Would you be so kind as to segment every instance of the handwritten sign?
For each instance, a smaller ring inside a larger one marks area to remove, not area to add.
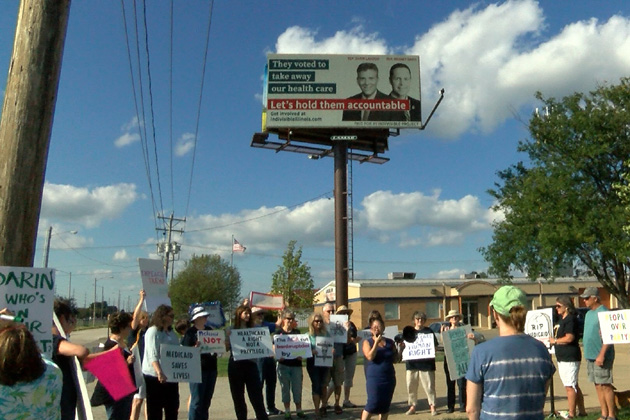
[[[602,340],[604,344],[625,344],[630,343],[630,310],[619,310],[615,311],[603,311],[598,313]]]
[[[225,324],[226,319],[220,301],[215,301],[211,302],[194,303],[189,305],[188,312],[190,316],[192,311],[196,307],[203,306],[208,315],[205,325],[215,329],[222,328]]]
[[[347,343],[347,337],[348,331],[345,325],[348,321],[348,315],[330,315],[330,322],[327,327],[328,332],[333,339],[335,343]]]
[[[201,383],[201,370],[200,349],[195,347],[187,347],[176,345],[161,344],[160,347],[160,364],[164,373],[167,378],[167,382],[178,382]]]
[[[324,367],[332,367],[333,363],[333,358],[334,340],[329,337],[324,337],[316,336],[315,339],[314,365]]]
[[[230,342],[232,354],[234,360],[243,360],[269,357],[274,355],[270,333],[268,328],[264,327],[256,327],[258,328],[234,329],[230,331]]]
[[[163,304],[171,306],[170,299],[168,295],[168,287],[164,270],[163,262],[160,260],[138,258],[138,262],[142,281],[142,286],[146,293],[145,301],[148,313],[151,313],[155,311],[157,307]]]
[[[264,309],[273,310],[281,310],[285,308],[284,300],[282,295],[277,295],[271,294],[252,291],[250,294],[250,304],[252,307],[256,306]]]
[[[445,356],[447,360],[449,370],[449,374],[452,380],[463,377],[467,371],[471,353],[474,347],[474,341],[467,338],[467,335],[473,331],[469,324],[464,326],[447,330],[442,332]]]
[[[17,267],[0,267],[0,309],[6,307],[17,316],[22,317],[26,326],[33,335],[38,344],[39,348],[48,358],[52,358],[52,334],[51,330],[55,283],[55,269],[47,268]]]
[[[280,334],[274,336],[275,356],[277,360],[284,359],[295,359],[299,357],[306,358],[312,357],[310,342],[308,334]]]
[[[200,349],[202,354],[211,353],[216,353],[217,355],[221,355],[225,353],[225,331],[221,330],[197,330],[197,338],[200,345]]]
[[[405,347],[402,354],[402,361],[410,360],[425,359],[435,358],[435,348],[434,335],[421,333],[422,334],[417,334],[417,337],[414,343],[405,343]]]
[[[553,335],[553,308],[545,308],[547,309],[532,310],[528,311],[526,316],[525,333],[542,342],[549,348],[550,347],[549,340]]]

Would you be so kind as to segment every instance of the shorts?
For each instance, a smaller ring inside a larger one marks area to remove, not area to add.
[[[587,360],[587,372],[589,381],[597,385],[613,384],[612,367],[614,359],[609,360],[605,360],[603,367],[596,366],[593,360]]]
[[[343,385],[344,377],[344,363],[343,356],[339,357],[333,357],[333,365],[325,382],[327,384],[331,379],[334,387],[340,387]]]
[[[138,390],[136,394],[135,393],[133,399],[146,399],[146,386],[143,380],[143,382],[138,388]]]
[[[558,371],[560,378],[562,382],[565,387],[571,387],[575,388],[578,382],[578,377],[580,365],[580,361],[566,361],[564,362],[558,361]]]
[[[343,356],[344,368],[344,387],[349,388],[353,387],[353,381],[357,360],[358,353],[356,351],[354,354]]]

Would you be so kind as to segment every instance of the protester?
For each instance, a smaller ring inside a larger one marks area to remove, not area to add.
[[[332,382],[332,386],[329,384],[328,392],[322,405],[321,410],[321,415],[326,416],[328,405],[328,400],[334,390],[335,398],[334,412],[340,415],[343,411],[340,404],[341,392],[342,386],[344,379],[344,372],[343,353],[344,343],[334,343],[333,366],[330,372]],[[327,331],[331,332],[330,317],[335,311],[335,305],[331,302],[325,302],[323,309],[323,317]]]
[[[616,409],[613,382],[613,376],[612,372],[615,355],[614,346],[603,344],[601,334],[598,313],[609,310],[601,302],[598,289],[595,287],[587,287],[584,292],[580,297],[584,300],[586,306],[590,309],[585,316],[583,339],[584,357],[587,361],[587,369],[589,381],[594,383],[600,404],[602,418],[610,420],[616,420]]]
[[[459,398],[459,412],[466,412],[466,381],[465,377],[455,379],[451,379],[447,359],[445,356],[443,365],[446,378],[447,390],[447,413],[453,413],[455,408],[455,383],[457,383]],[[440,328],[442,333],[446,331],[460,327],[462,316],[457,310],[450,310],[445,318],[445,321],[449,322],[449,325],[444,325]]]
[[[417,413],[418,391],[418,386],[420,382],[428,399],[431,415],[436,416],[438,413],[435,406],[436,397],[435,386],[435,372],[436,370],[435,357],[430,358],[406,360],[406,380],[408,395],[409,410],[405,414],[410,415]],[[413,313],[414,329],[417,335],[422,334],[426,334],[431,336],[434,342],[434,348],[437,348],[438,343],[437,339],[430,328],[426,327],[425,324],[427,317],[424,312],[417,311]]]
[[[134,375],[133,366],[134,358],[130,350],[128,349],[124,338],[128,336],[131,329],[132,315],[128,313],[119,312],[110,315],[108,318],[108,327],[111,333],[108,339],[104,344],[103,350],[106,351],[115,347],[119,348],[128,365],[129,373],[133,382]],[[135,391],[117,401],[115,401],[100,381],[96,385],[91,400],[91,406],[105,405],[108,420],[127,420],[130,418],[133,399]]]
[[[63,388],[61,398],[61,420],[74,420],[77,406],[78,396],[75,381],[74,357],[75,356],[82,362],[89,354],[89,350],[83,346],[69,342],[66,338],[63,337],[57,326],[53,324],[52,330],[53,340],[53,349],[52,360],[61,370],[63,374]],[[76,324],[76,316],[75,312],[66,300],[56,299],[54,302],[54,312],[65,335],[68,336],[73,331]]]
[[[474,348],[471,357],[466,375],[467,383],[467,414],[469,419],[516,419],[523,420],[544,419],[544,407],[546,392],[555,369],[548,351],[543,343],[524,333],[527,305],[527,296],[523,291],[513,286],[504,286],[496,291],[490,304],[493,317],[498,326],[499,336]]]
[[[208,420],[209,416],[209,410],[214,392],[217,378],[217,359],[216,354],[204,353],[201,356],[201,383],[190,383],[190,400],[188,416],[188,420]],[[191,318],[192,326],[186,330],[181,342],[182,346],[197,347],[200,345],[198,339],[198,331],[211,330],[213,329],[206,324],[209,314],[204,307],[200,305],[193,308],[191,312]]]
[[[37,343],[25,325],[5,320],[0,320],[0,419],[27,419],[56,420],[60,419],[60,408],[63,383],[63,375],[60,369],[52,362],[43,358],[38,348]],[[11,315],[9,311],[2,309],[1,314]]]
[[[550,338],[550,344],[555,346],[555,353],[558,364],[558,371],[562,382],[566,389],[569,412],[569,418],[574,418],[576,415],[576,405],[579,410],[579,416],[586,416],[583,394],[578,384],[578,379],[581,357],[581,352],[579,344],[577,318],[575,308],[571,299],[567,296],[561,296],[556,299],[556,311],[561,317],[555,337]]]
[[[365,358],[366,370],[366,380],[367,402],[361,416],[362,420],[369,420],[373,414],[379,414],[380,420],[386,420],[389,414],[391,402],[396,384],[396,379],[394,365],[399,356],[397,348],[393,340],[383,337],[384,328],[384,324],[382,320],[376,317],[371,319],[370,326],[373,337],[363,341],[362,347],[362,351]]]
[[[309,338],[313,357],[307,359],[307,369],[311,382],[311,387],[315,418],[319,419],[322,415],[326,417],[326,413],[321,413],[321,405],[322,399],[327,393],[327,379],[330,375],[330,368],[323,366],[315,366],[315,357],[318,353],[316,342],[316,337],[330,337],[326,330],[326,325],[321,314],[315,312],[309,319]]]
[[[342,406],[346,408],[356,408],[357,406],[350,401],[350,394],[353,383],[357,360],[357,344],[360,340],[356,325],[350,320],[353,310],[344,305],[343,305],[336,309],[336,314],[344,314],[348,315],[348,322],[347,326],[348,334],[347,342],[343,347],[344,380],[343,386],[344,398]]]
[[[300,418],[307,417],[302,409],[302,387],[303,379],[302,358],[286,359],[282,357],[278,359],[277,372],[279,381],[281,386],[282,400],[284,407],[284,419],[291,419],[290,403],[291,393],[293,394],[293,399],[296,409],[296,415]],[[282,314],[282,324],[280,329],[276,331],[276,335],[300,334],[299,330],[293,326],[295,318],[295,313],[290,310],[284,310]]]
[[[265,410],[262,394],[262,388],[256,363],[252,360],[243,360],[235,361],[231,353],[228,363],[228,378],[237,420],[247,420],[247,407],[244,396],[246,387],[250,402],[254,409],[257,420],[268,420],[268,416]],[[251,309],[249,306],[241,305],[235,310],[235,317],[233,322],[232,329],[253,328],[254,324],[251,314]],[[226,330],[226,350],[230,352],[231,348],[229,338],[230,330]]]
[[[131,325],[131,331],[127,339],[127,346],[132,352],[137,348],[136,352],[139,357],[139,361],[141,364],[144,356],[144,336],[148,327],[149,321],[148,313],[143,310],[146,294],[144,290],[140,290],[140,298],[134,310]],[[134,396],[132,403],[132,408],[130,420],[138,420],[144,399],[146,398],[146,386],[144,382],[144,378],[140,370],[136,378],[140,380],[136,384],[138,387],[138,391]],[[145,407],[145,419],[146,417],[146,405]]]
[[[172,328],[174,316],[172,307],[162,304],[154,312],[151,319],[151,324],[144,337],[145,345],[142,369],[146,386],[147,420],[160,420],[164,414],[164,420],[177,420],[179,406],[179,384],[175,382],[169,382],[161,366],[160,349],[161,345],[178,345],[178,339]]]
[[[262,386],[265,391],[265,395],[268,415],[276,415],[281,413],[276,407],[275,402],[276,385],[277,381],[276,362],[273,356],[255,359],[258,369]],[[264,318],[266,311],[259,307],[252,307],[252,314],[254,326],[259,327],[267,327],[272,335],[278,329],[282,322],[282,315],[280,312],[276,323],[265,321]]]

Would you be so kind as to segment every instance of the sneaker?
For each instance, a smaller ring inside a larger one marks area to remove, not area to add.
[[[438,411],[436,410],[435,406],[430,406],[431,414],[432,416],[436,416],[438,415]]]
[[[355,408],[358,406],[354,404],[349,400],[345,400],[347,401],[344,401],[342,406],[346,408]]]
[[[305,413],[303,412],[305,411],[297,411],[296,415],[297,415],[298,418],[305,418],[307,417]]]
[[[450,408],[450,406],[447,411],[447,413],[454,413],[454,408]]]
[[[335,414],[339,414],[338,415],[343,413],[343,411],[341,407],[342,406],[336,405],[335,404],[334,409]]]
[[[290,411],[285,411],[284,415],[284,419],[287,420],[291,420],[291,415]]]
[[[277,408],[272,408],[274,409],[267,410],[267,415],[277,415],[281,413]]]
[[[411,415],[416,414],[416,411],[415,406],[412,405],[405,414],[407,415]]]

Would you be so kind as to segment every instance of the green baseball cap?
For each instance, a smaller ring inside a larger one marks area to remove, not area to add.
[[[512,308],[516,306],[520,306],[527,307],[527,298],[525,293],[520,289],[514,286],[507,285],[500,288],[496,291],[490,304],[496,312],[504,316],[509,316]]]

